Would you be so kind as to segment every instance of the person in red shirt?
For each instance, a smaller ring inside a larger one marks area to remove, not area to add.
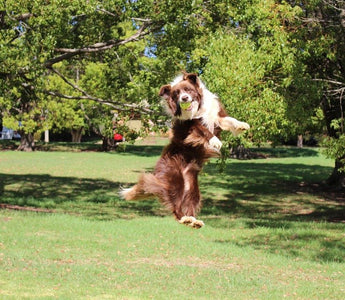
[[[124,140],[122,135],[118,133],[115,133],[113,138],[115,142],[122,142]]]

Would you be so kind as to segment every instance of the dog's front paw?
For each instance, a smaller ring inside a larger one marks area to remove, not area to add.
[[[222,146],[222,142],[215,136],[213,136],[209,141],[209,143],[210,147],[216,150],[217,151],[219,151],[220,150]]]
[[[232,134],[235,136],[237,136],[243,132],[243,131],[248,130],[250,129],[250,125],[249,124],[245,122],[241,122],[236,120],[236,123],[235,121],[233,129],[231,129]]]
[[[234,128],[238,131],[243,131],[248,130],[250,129],[250,125],[248,123],[244,122],[242,122],[238,121],[238,122],[235,127],[237,128]]]
[[[231,131],[233,135],[237,136],[238,135],[244,131],[250,129],[250,125],[248,123],[239,121],[237,119],[230,117],[219,118],[220,127],[224,130],[228,130]]]

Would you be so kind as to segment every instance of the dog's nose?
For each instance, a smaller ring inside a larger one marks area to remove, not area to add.
[[[187,102],[189,99],[190,98],[186,95],[183,95],[181,98],[182,101]]]

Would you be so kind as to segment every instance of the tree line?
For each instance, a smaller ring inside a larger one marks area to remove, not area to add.
[[[143,124],[164,124],[165,119],[157,93],[160,86],[167,83],[181,70],[199,73],[210,90],[218,94],[230,115],[250,123],[252,127],[245,138],[258,145],[268,141],[278,143],[292,136],[311,134],[325,134],[324,143],[328,155],[335,159],[335,169],[328,181],[340,187],[345,187],[344,167],[345,157],[344,114],[345,20],[345,4],[343,0],[286,1],[265,0],[208,1],[154,0],[133,1],[127,0],[82,1],[56,0],[1,0],[0,7],[0,108],[3,124],[20,132],[22,138],[20,149],[29,151],[34,145],[34,134],[52,128],[56,130],[69,129],[76,140],[85,132],[93,132],[100,136],[105,143],[112,137],[114,123],[121,130],[134,138],[138,133],[130,131],[126,126],[126,120],[142,118]]]

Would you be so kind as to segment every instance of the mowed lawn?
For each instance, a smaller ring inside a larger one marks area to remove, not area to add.
[[[343,194],[325,191],[319,183],[331,173],[333,162],[323,157],[317,149],[276,148],[259,150],[271,156],[267,159],[243,161],[230,160],[224,173],[219,173],[215,159],[206,165],[200,179],[204,205],[199,216],[207,225],[198,230],[179,225],[157,201],[126,202],[118,198],[118,188],[132,185],[142,171],[150,171],[159,157],[163,143],[151,143],[128,146],[126,152],[39,152],[27,153],[8,151],[0,151],[0,211],[0,299],[182,299],[345,299],[345,202]]]

